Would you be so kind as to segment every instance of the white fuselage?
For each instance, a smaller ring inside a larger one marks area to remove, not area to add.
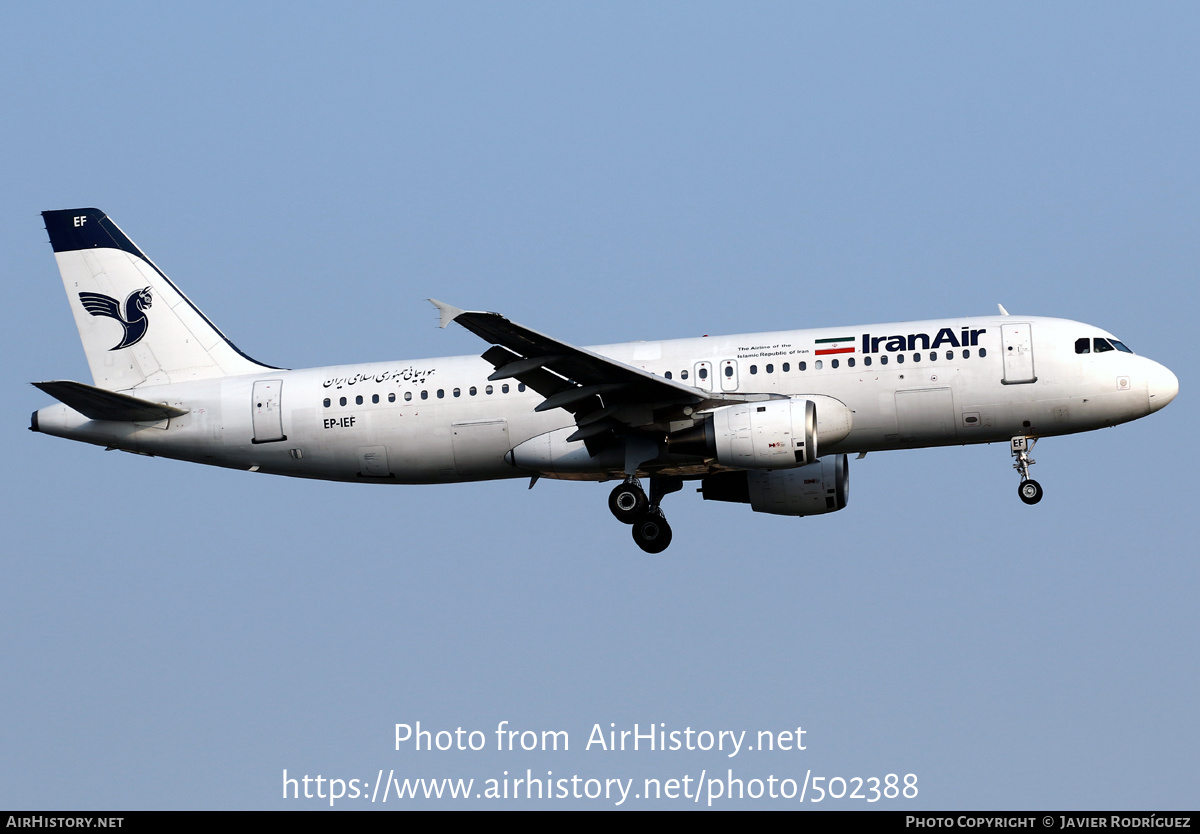
[[[622,363],[711,392],[830,396],[844,403],[854,415],[850,434],[820,454],[1004,441],[1016,435],[1039,437],[1098,429],[1139,418],[1167,404],[1178,387],[1173,373],[1154,361],[1123,351],[1077,353],[1077,339],[1112,336],[1090,325],[1054,318],[997,316],[605,345],[590,350]],[[488,382],[494,368],[477,355],[286,370],[163,385],[142,385],[128,392],[144,400],[187,409],[188,414],[156,423],[93,422],[61,403],[40,410],[35,416],[38,431],[128,451],[297,477],[394,483],[436,483],[527,476],[534,472],[505,461],[508,453],[528,440],[575,426],[573,415],[562,409],[534,412],[543,398],[514,379]],[[595,465],[560,469],[545,467],[537,474],[597,480],[622,476],[620,463],[596,460]],[[694,467],[676,470],[682,474],[703,474]]]

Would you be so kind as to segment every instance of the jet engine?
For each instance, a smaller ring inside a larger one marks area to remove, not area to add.
[[[719,464],[741,469],[770,470],[794,468],[813,463],[818,457],[818,447],[834,443],[846,437],[852,426],[852,412],[840,401],[822,394],[724,406],[707,415],[703,422],[691,429],[668,438],[669,451],[715,458]]]
[[[845,508],[848,498],[848,461],[846,455],[832,455],[801,467],[777,471],[756,471],[715,474],[703,477],[701,491],[704,499],[742,503],[749,503],[754,511],[781,515],[804,516],[833,512]]]

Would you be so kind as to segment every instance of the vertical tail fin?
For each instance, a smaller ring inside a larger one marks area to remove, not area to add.
[[[252,373],[271,367],[248,358],[176,287],[104,213],[94,208],[47,211],[42,213],[96,387],[119,391],[145,384],[157,384]]]

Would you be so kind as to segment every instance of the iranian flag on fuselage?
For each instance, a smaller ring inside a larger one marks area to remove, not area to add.
[[[856,351],[856,336],[847,336],[819,339],[815,340],[815,355],[819,356],[852,353]]]

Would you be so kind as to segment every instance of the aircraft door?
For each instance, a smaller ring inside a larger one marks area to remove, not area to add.
[[[287,439],[282,430],[281,398],[282,380],[259,380],[254,383],[252,397],[252,417],[253,433],[252,444],[278,441]]]
[[[737,364],[736,360],[722,360],[720,364],[720,379],[722,391],[736,391],[738,387],[738,381]]]
[[[710,392],[713,388],[712,370],[711,363],[707,362],[697,362],[694,367],[695,381],[695,386]]]
[[[1019,384],[1036,382],[1032,344],[1031,324],[1026,323],[1003,324],[1001,328],[1004,376],[1002,380],[1003,384]]]

